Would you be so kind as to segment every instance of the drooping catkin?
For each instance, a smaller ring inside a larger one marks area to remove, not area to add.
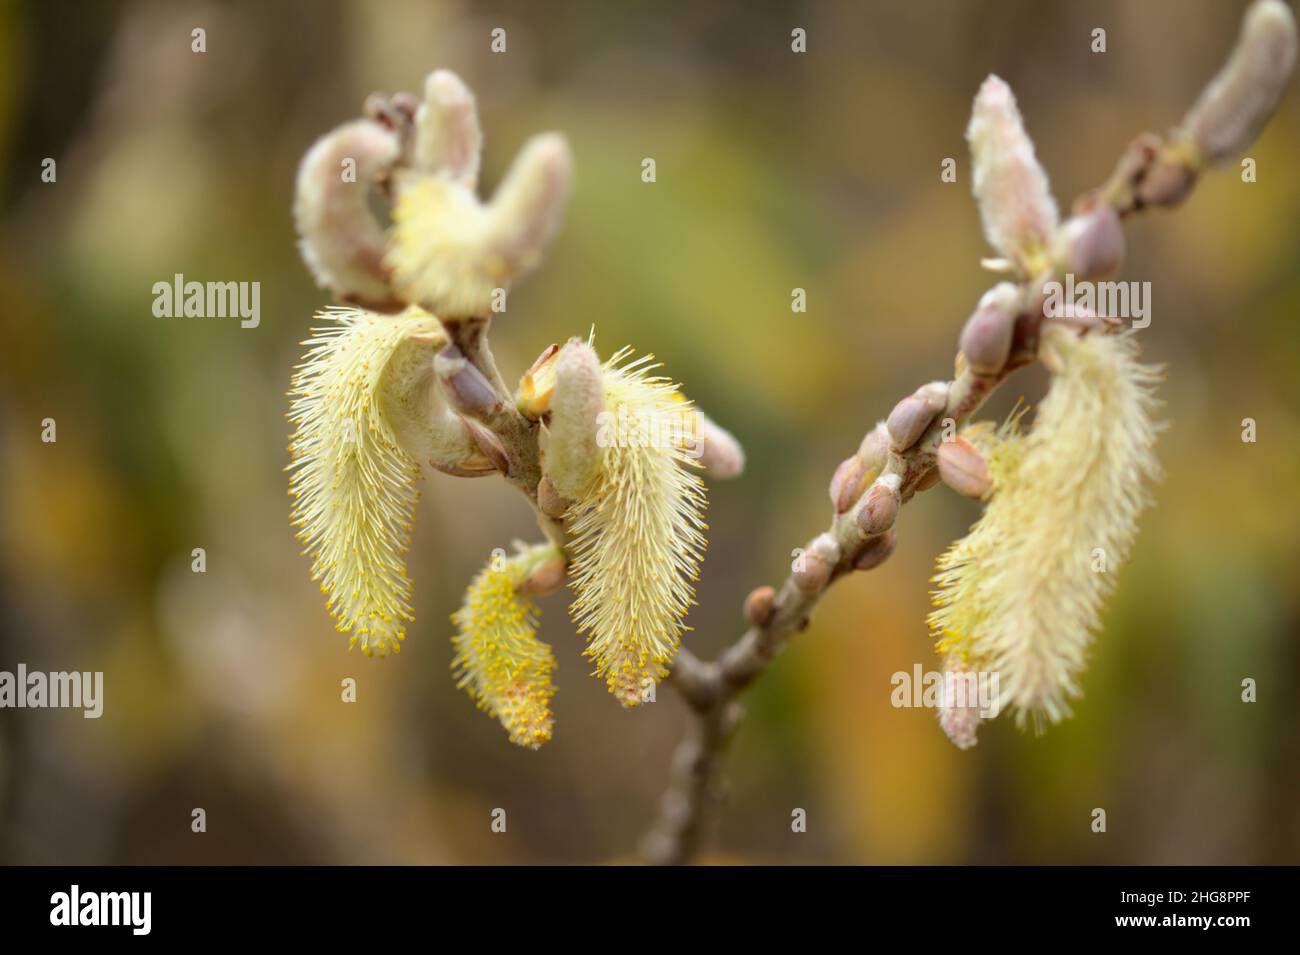
[[[420,465],[400,444],[384,405],[390,396],[404,392],[404,361],[393,361],[406,348],[427,347],[412,336],[439,336],[442,330],[434,317],[414,310],[399,316],[386,316],[355,309],[330,308],[316,317],[331,322],[303,343],[310,348],[292,378],[290,420],[297,427],[290,446],[290,493],[294,499],[293,524],[312,562],[312,578],[319,581],[340,632],[352,632],[350,646],[360,645],[365,654],[382,656],[398,651],[411,615],[410,592],[403,556],[410,543]]]
[[[693,600],[693,584],[705,545],[704,486],[682,440],[683,404],[669,379],[653,375],[652,355],[623,364],[630,351],[624,349],[604,365],[604,407],[598,440],[599,466],[583,494],[572,504],[567,516],[574,558],[569,579],[576,596],[570,610],[580,632],[589,636],[585,654],[595,662],[597,672],[624,706],[635,706],[648,697],[651,687],[665,676],[680,643],[684,617]]]
[[[453,639],[455,654],[452,664],[460,687],[467,690],[479,706],[499,720],[514,744],[536,749],[552,737],[554,719],[549,703],[555,692],[551,676],[557,665],[551,647],[536,637],[537,607],[519,588],[532,570],[558,553],[549,544],[520,550],[515,556],[495,555],[477,575],[466,592],[462,607],[451,617],[458,630]]]
[[[999,707],[1012,706],[1021,725],[1027,720],[1056,722],[1069,714],[1068,699],[1080,694],[1079,678],[1103,602],[1113,588],[1116,568],[1126,560],[1137,530],[1137,519],[1149,500],[1148,483],[1159,475],[1153,449],[1159,428],[1152,418],[1159,370],[1140,362],[1134,334],[1085,333],[1049,323],[1044,329],[1040,353],[1055,375],[1030,432],[1022,436],[1015,422],[977,440],[988,464],[993,494],[980,521],[939,559],[931,627],[940,653],[956,653],[964,669],[997,672],[999,679]]]

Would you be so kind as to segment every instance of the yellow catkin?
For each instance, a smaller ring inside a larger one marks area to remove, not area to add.
[[[495,555],[475,578],[466,593],[462,607],[451,618],[458,630],[452,641],[456,652],[452,665],[461,687],[467,690],[479,706],[499,720],[515,744],[536,749],[552,737],[554,719],[549,704],[555,690],[550,679],[556,665],[552,649],[536,637],[536,606],[516,590],[535,564],[556,554],[554,548],[543,546],[523,551],[511,558]]]
[[[694,600],[694,584],[705,545],[704,486],[682,441],[685,406],[671,381],[652,374],[651,355],[620,365],[629,354],[625,348],[604,365],[605,406],[598,438],[600,465],[588,489],[575,501],[567,516],[573,559],[569,579],[576,596],[570,610],[580,632],[589,637],[585,654],[595,662],[596,671],[624,706],[633,707],[649,698],[654,685],[665,676],[680,644],[684,617]]]
[[[965,669],[998,673],[1000,705],[1014,708],[1018,724],[1056,722],[1069,715],[1068,698],[1080,695],[1079,679],[1104,600],[1113,588],[1117,568],[1126,560],[1136,534],[1138,517],[1149,501],[1148,485],[1160,469],[1152,451],[1160,427],[1152,421],[1159,371],[1140,362],[1134,334],[1104,335],[1049,325],[1044,328],[1041,354],[1055,375],[1029,434],[1021,436],[1014,425],[983,441],[995,492],[980,520],[939,559],[930,628],[941,653],[955,652]]]
[[[505,261],[492,255],[490,246],[492,223],[488,210],[477,201],[472,192],[457,183],[437,177],[424,177],[402,191],[393,209],[394,227],[386,263],[393,269],[395,285],[408,301],[420,301],[443,315],[485,314],[494,289],[507,281],[508,273]]]
[[[332,323],[316,330],[304,344],[310,348],[292,378],[290,421],[297,427],[290,446],[290,492],[294,500],[293,525],[312,561],[312,578],[319,581],[339,631],[352,633],[350,646],[360,645],[365,654],[383,656],[398,650],[405,633],[404,621],[411,621],[410,586],[403,559],[410,543],[420,465],[401,449],[382,410],[381,392],[390,385],[385,372],[410,336],[435,334],[441,329],[436,319],[415,309],[392,317],[349,308],[330,308],[316,317]]]

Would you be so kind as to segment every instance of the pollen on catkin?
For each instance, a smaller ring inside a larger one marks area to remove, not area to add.
[[[450,316],[487,314],[493,289],[504,284],[509,275],[505,260],[490,254],[491,215],[470,190],[450,180],[438,177],[423,177],[401,192],[393,209],[394,228],[387,258],[398,291],[409,301],[420,301],[437,308],[439,314]]]
[[[473,580],[466,593],[462,607],[451,618],[458,630],[452,641],[456,653],[452,663],[460,687],[467,690],[479,706],[499,720],[515,744],[536,749],[552,737],[554,719],[549,705],[555,690],[550,677],[557,665],[551,648],[536,637],[537,608],[531,599],[519,593],[519,587],[533,567],[557,553],[549,544],[522,550],[511,558],[495,555]]]
[[[544,249],[558,230],[568,194],[572,162],[566,141],[557,134],[540,134],[526,144],[490,202],[484,204],[462,178],[439,175],[418,175],[400,178],[392,214],[394,226],[384,264],[393,271],[393,288],[402,301],[423,306],[445,319],[484,316],[492,313],[495,295],[540,263]]]
[[[631,351],[623,349],[604,365],[604,405],[597,444],[600,461],[593,480],[565,515],[572,538],[570,582],[576,596],[570,610],[580,632],[588,636],[587,654],[613,694],[627,707],[638,706],[665,675],[679,647],[685,615],[695,599],[693,586],[705,546],[704,485],[681,439],[684,406],[674,383],[651,372],[656,368],[650,355],[623,364]]]
[[[410,544],[420,465],[400,446],[383,408],[393,358],[414,335],[432,336],[442,331],[435,317],[415,310],[391,317],[355,309],[331,307],[316,316],[332,324],[313,330],[313,337],[304,342],[309,349],[292,379],[290,421],[297,427],[290,445],[290,492],[295,502],[292,519],[298,536],[313,559],[311,576],[319,582],[339,631],[352,634],[350,646],[359,645],[367,656],[398,651],[405,634],[404,621],[411,621],[410,590],[403,557]]]
[[[1149,501],[1148,484],[1160,473],[1153,449],[1160,427],[1152,418],[1160,370],[1140,362],[1134,334],[1087,333],[1050,323],[1044,327],[1040,352],[1054,377],[1030,432],[1022,435],[1016,422],[974,439],[988,461],[993,495],[979,521],[939,559],[930,628],[940,653],[955,653],[964,670],[996,672],[999,679],[999,707],[1013,707],[1018,725],[1054,723],[1069,715],[1068,698],[1080,695],[1079,680],[1104,601],[1114,586],[1114,570],[1127,558],[1137,530],[1137,519]]]

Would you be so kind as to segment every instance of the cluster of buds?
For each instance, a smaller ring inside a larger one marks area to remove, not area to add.
[[[399,651],[412,613],[405,561],[423,465],[459,478],[501,473],[528,495],[550,540],[493,557],[471,584],[453,621],[454,668],[461,686],[506,728],[512,742],[535,749],[552,736],[555,654],[538,638],[536,598],[569,583],[574,593],[571,611],[598,674],[626,707],[648,699],[677,654],[705,542],[703,477],[732,478],[743,470],[744,454],[737,440],[692,405],[647,356],[632,360],[626,348],[602,363],[588,338],[546,348],[513,392],[504,385],[486,342],[489,320],[511,283],[535,267],[557,230],[569,189],[572,163],[564,137],[546,133],[529,140],[489,203],[475,195],[482,138],[472,94],[455,75],[439,69],[426,78],[423,102],[408,94],[370,97],[363,116],[328,133],[306,153],[299,170],[295,214],[304,259],[315,277],[342,305],[317,313],[322,322],[294,376],[290,417],[296,429],[290,448],[294,521],[338,627],[369,656]]]

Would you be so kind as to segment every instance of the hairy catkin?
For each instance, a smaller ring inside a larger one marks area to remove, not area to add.
[[[1079,679],[1104,600],[1113,588],[1116,568],[1126,560],[1136,533],[1139,515],[1149,501],[1148,483],[1159,475],[1153,448],[1160,427],[1152,420],[1159,369],[1140,363],[1134,334],[1088,334],[1050,323],[1044,330],[1040,353],[1055,375],[1029,434],[1021,436],[1016,427],[1002,429],[985,444],[994,493],[980,521],[939,559],[931,626],[941,652],[956,652],[964,669],[997,672],[1000,690],[998,705],[1013,707],[1018,721],[1058,721],[1069,714],[1067,699],[1080,694]]]
[[[319,581],[340,631],[352,633],[350,644],[379,657],[398,650],[411,614],[410,588],[403,557],[410,544],[420,465],[401,445],[384,407],[386,393],[403,390],[392,372],[409,364],[399,359],[404,349],[433,347],[411,336],[437,336],[442,331],[436,319],[418,311],[390,317],[354,309],[330,308],[316,317],[330,321],[304,343],[310,348],[292,378],[290,420],[297,427],[290,446],[290,493],[294,499],[293,524],[312,561],[312,576]]]
[[[572,538],[571,584],[576,596],[570,611],[581,632],[589,635],[586,653],[595,663],[597,672],[624,706],[637,706],[664,675],[680,644],[684,616],[693,602],[693,584],[705,545],[704,486],[681,440],[683,405],[672,382],[650,375],[649,355],[620,367],[627,350],[617,353],[605,366],[604,410],[598,446],[600,461],[594,478],[566,515]]]
[[[514,744],[536,749],[552,737],[554,721],[549,702],[556,691],[550,678],[557,665],[551,648],[536,636],[537,608],[531,599],[518,591],[533,566],[556,553],[546,545],[520,551],[515,557],[494,556],[475,578],[466,592],[462,607],[451,617],[458,630],[452,641],[455,652],[452,666],[458,678],[458,685],[468,691],[478,705],[500,721]]]

